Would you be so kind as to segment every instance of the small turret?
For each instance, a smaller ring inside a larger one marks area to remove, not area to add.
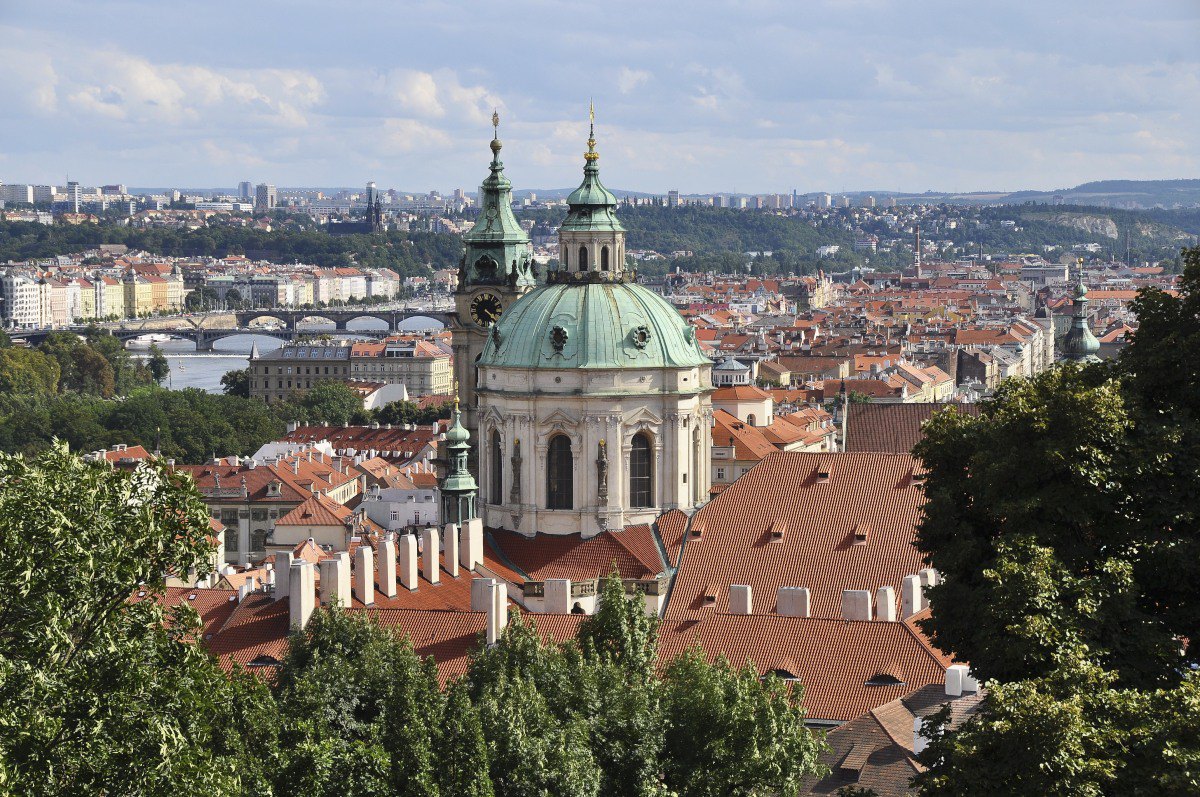
[[[1101,346],[1091,330],[1088,321],[1088,292],[1081,277],[1074,291],[1073,302],[1074,308],[1072,325],[1063,342],[1063,352],[1066,359],[1081,362],[1095,362],[1100,359],[1095,355]]]
[[[468,467],[468,459],[470,448],[470,432],[462,425],[458,396],[456,387],[451,426],[445,434],[448,466],[446,477],[443,481],[441,488],[443,502],[443,523],[452,523],[460,525],[465,521],[476,517],[476,506],[477,484]]]

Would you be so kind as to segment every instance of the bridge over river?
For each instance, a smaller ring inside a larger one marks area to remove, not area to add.
[[[405,321],[416,318],[427,318],[444,326],[449,324],[453,313],[447,310],[422,308],[384,309],[371,308],[349,309],[295,310],[279,308],[242,311],[222,315],[220,321],[210,324],[207,316],[183,316],[175,327],[164,327],[162,319],[122,322],[118,324],[96,325],[125,342],[151,334],[160,334],[193,341],[198,352],[214,350],[215,341],[238,335],[264,335],[288,341],[321,333],[320,329],[300,329],[301,324],[308,321],[326,321],[334,324],[335,332],[350,332],[348,323],[360,319],[378,319],[387,325],[386,329],[354,330],[352,334],[374,338],[383,337],[401,331],[400,326]],[[13,340],[25,340],[32,346],[41,342],[54,330],[37,330],[10,333]],[[67,328],[79,334],[89,329],[90,325],[78,325]],[[277,326],[253,326],[264,321],[277,321]]]

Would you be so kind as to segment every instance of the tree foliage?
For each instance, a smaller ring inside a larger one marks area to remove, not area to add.
[[[269,708],[259,685],[240,677],[228,678],[195,643],[199,619],[189,607],[166,613],[154,599],[130,603],[133,592],[160,589],[165,572],[205,571],[211,547],[205,508],[195,492],[158,467],[142,466],[132,474],[85,462],[59,446],[32,460],[0,454],[0,791],[25,795],[231,793],[255,786],[260,769],[246,754],[246,745],[257,745],[260,712]]]
[[[928,591],[934,615],[924,624],[937,645],[991,680],[979,714],[956,731],[938,736],[920,758],[930,768],[915,780],[924,794],[1187,794],[1200,789],[1199,656],[1191,643],[1200,631],[1196,585],[1200,570],[1200,520],[1192,498],[1200,488],[1200,416],[1196,412],[1200,373],[1200,249],[1184,252],[1185,269],[1179,296],[1148,289],[1136,301],[1140,330],[1117,362],[1082,367],[1066,365],[1027,381],[1006,383],[977,419],[947,413],[933,417],[916,452],[927,465],[927,501],[916,544],[946,580]]]

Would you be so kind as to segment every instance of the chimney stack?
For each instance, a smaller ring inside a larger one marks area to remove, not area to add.
[[[489,603],[486,630],[486,639],[489,646],[496,644],[507,624],[507,585],[494,579],[488,579],[486,590]]]
[[[424,557],[423,561],[425,578],[432,584],[440,583],[440,548],[437,529],[431,526],[426,526],[422,532],[422,544]]]
[[[925,568],[919,571],[922,587],[929,587],[936,586],[940,581],[939,575],[935,568]],[[923,608],[928,605],[927,600],[923,600]]]
[[[288,592],[289,598],[289,623],[292,628],[304,629],[315,608],[315,569],[309,562],[301,560],[291,564],[288,576],[290,583]]]
[[[479,578],[474,578],[471,582],[471,611],[481,612],[486,611],[491,611],[492,603],[490,588],[491,579]]]
[[[919,754],[928,746],[929,740],[923,733],[923,728],[924,718],[920,716],[913,716],[913,751],[914,755]]]
[[[322,605],[339,605],[343,607],[349,607],[351,600],[350,565],[348,552],[343,551],[320,561],[320,595]]]
[[[730,606],[729,610],[731,614],[740,615],[747,615],[752,614],[752,588],[748,585],[731,585],[729,595]]]
[[[443,543],[444,565],[451,577],[457,578],[459,573],[459,532],[456,524],[447,524],[443,531]]]
[[[293,561],[293,553],[289,552],[277,552],[274,556],[274,571],[276,575],[274,598],[278,600],[288,597],[291,578],[290,574]]]
[[[777,595],[777,613],[783,616],[811,617],[810,602],[810,592],[808,588],[798,587],[779,587]]]
[[[964,664],[954,664],[947,668],[945,678],[945,695],[955,697],[961,696],[965,692],[977,692],[979,688],[978,681],[970,674],[969,667]]]
[[[379,589],[382,595],[389,598],[393,598],[397,595],[396,582],[396,546],[390,532],[379,544],[377,564]]]
[[[478,518],[473,518],[464,522],[460,532],[460,561],[463,567],[469,571],[474,569],[482,560],[483,537],[482,532],[482,520]]]
[[[402,585],[410,591],[414,591],[418,588],[417,543],[415,536],[411,534],[405,534],[400,536],[398,543],[398,556],[400,568],[400,580]]]
[[[922,593],[921,578],[917,575],[908,575],[902,580],[901,591],[901,619],[906,619],[921,611],[924,598]]]
[[[896,597],[894,588],[890,586],[883,586],[878,589],[876,593],[876,605],[875,607],[876,619],[883,621],[893,622],[897,620],[897,614]]]
[[[872,593],[868,590],[844,590],[842,597],[842,617],[847,620],[853,620],[868,621],[872,620]]]
[[[374,551],[366,544],[360,544],[355,553],[355,569],[353,581],[354,594],[363,605],[372,605],[374,601],[375,570],[374,565]]]
[[[571,579],[545,579],[544,584],[544,612],[555,614],[568,614],[571,610],[570,598],[571,594]]]

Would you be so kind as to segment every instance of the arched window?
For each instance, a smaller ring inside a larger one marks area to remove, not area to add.
[[[573,461],[570,438],[560,433],[550,440],[547,456],[547,509],[573,509]]]
[[[756,416],[753,414],[748,414],[747,419],[747,424],[750,426],[756,426]]]
[[[633,437],[630,458],[629,482],[630,503],[631,507],[653,507],[652,472],[651,445],[647,436],[642,432]]]
[[[494,429],[491,435],[490,491],[491,495],[491,503],[499,505],[503,503],[503,456],[500,433]]]
[[[601,271],[608,271],[610,268],[609,247],[606,245],[601,248]]]
[[[578,271],[587,271],[589,266],[588,259],[588,252],[586,246],[580,246],[579,251]]]

